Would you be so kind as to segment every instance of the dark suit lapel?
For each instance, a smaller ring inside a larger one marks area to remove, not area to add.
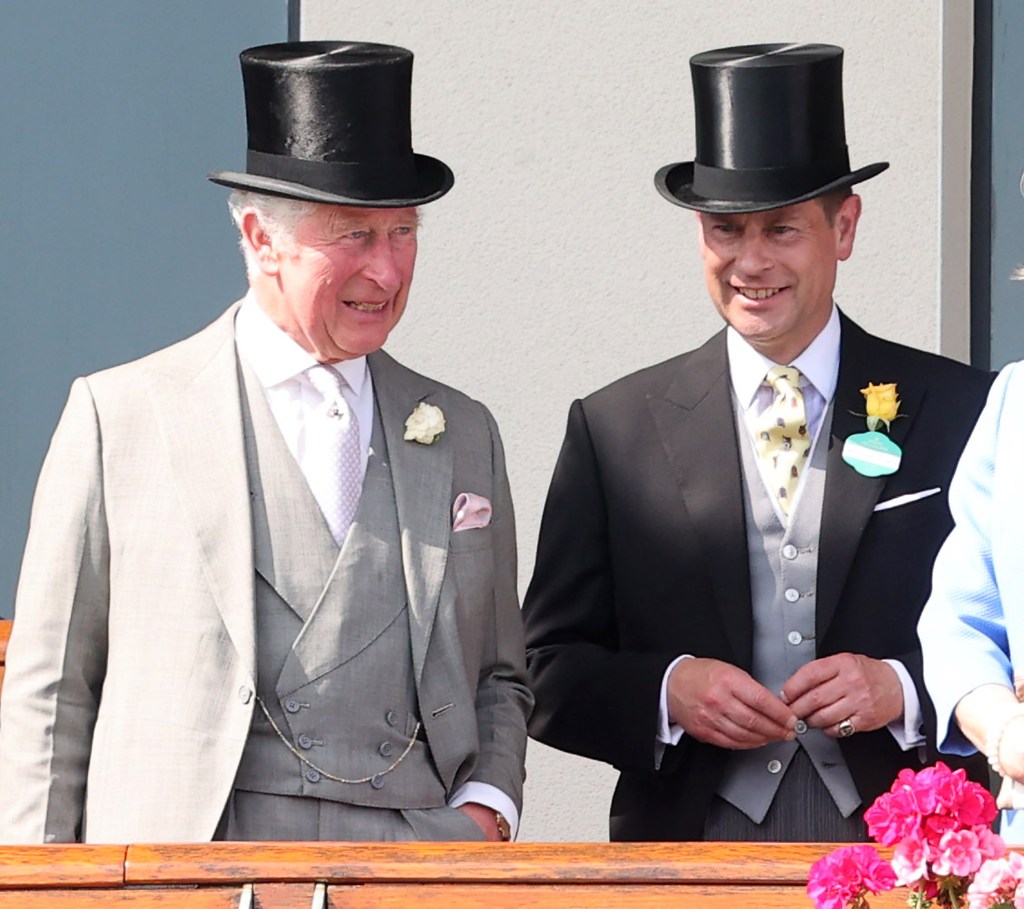
[[[816,632],[819,640],[823,637],[834,614],[862,536],[886,485],[886,477],[871,478],[863,476],[842,460],[843,445],[848,436],[868,431],[865,419],[865,399],[859,390],[871,383],[897,382],[901,400],[900,417],[891,424],[890,438],[902,447],[925,396],[924,388],[900,383],[900,364],[889,355],[888,345],[866,333],[843,315],[838,381],[833,401],[833,410],[819,542]]]
[[[718,609],[739,665],[749,667],[752,653],[752,628],[749,571],[743,498],[743,480],[736,429],[725,345],[724,331],[692,354],[665,391],[664,398],[651,397],[648,402],[660,440],[675,472],[689,519],[706,555],[706,562],[716,596]]]
[[[458,428],[449,424],[451,415],[446,413],[447,431],[430,445],[404,440],[405,421],[422,400],[443,407],[433,384],[403,367],[381,350],[367,357],[380,414],[391,468],[401,538],[402,565],[408,598],[412,654],[417,686],[422,676],[427,647],[436,613],[447,560],[451,523],[451,494],[454,454]]]

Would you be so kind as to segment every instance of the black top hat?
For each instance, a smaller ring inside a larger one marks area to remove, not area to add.
[[[452,172],[443,162],[411,150],[410,105],[413,53],[401,47],[357,42],[293,42],[254,47],[240,54],[246,105],[248,144],[246,173],[219,171],[208,175],[213,182],[241,189],[316,202],[374,207],[405,207],[429,202],[445,194],[455,182]]]
[[[720,213],[761,211],[795,204],[873,177],[887,168],[888,162],[874,163],[851,173],[845,135],[842,83],[842,47],[820,44],[772,44],[726,48],[699,53],[690,59],[695,108],[696,160],[664,166],[655,174],[656,189],[671,202],[695,210]]]

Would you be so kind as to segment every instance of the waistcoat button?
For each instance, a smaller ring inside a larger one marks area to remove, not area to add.
[[[769,773],[776,774],[780,772],[782,768],[782,765],[780,761],[776,759],[771,759],[767,765],[767,769]]]
[[[307,781],[314,784],[319,782],[321,778],[321,774],[316,770],[312,768],[307,768],[305,772],[305,777]]]
[[[391,756],[393,749],[393,745],[389,742],[384,742],[380,744],[379,749],[379,755],[386,758]]]
[[[303,734],[298,737],[298,744],[302,749],[307,750],[312,747],[312,740],[307,734]]]
[[[300,708],[299,703],[294,699],[288,698],[284,703],[284,707],[287,712],[293,714],[298,712]]]
[[[384,787],[385,783],[383,776],[381,774],[377,774],[372,777],[371,782],[371,787],[378,790]]]

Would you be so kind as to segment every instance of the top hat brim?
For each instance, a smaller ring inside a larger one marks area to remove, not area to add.
[[[717,199],[705,197],[694,192],[694,161],[666,165],[655,174],[655,185],[661,195],[672,203],[692,210],[718,214],[759,212],[798,204],[830,193],[876,176],[889,167],[889,162],[878,162],[858,169],[818,186],[790,193],[779,193],[775,198],[755,199]]]
[[[392,208],[411,207],[428,203],[446,194],[453,186],[454,176],[450,168],[438,159],[425,155],[413,153],[416,186],[413,192],[399,197],[382,198],[358,193],[335,191],[272,177],[255,174],[226,171],[211,172],[208,177],[212,182],[236,189],[312,202],[374,208]]]

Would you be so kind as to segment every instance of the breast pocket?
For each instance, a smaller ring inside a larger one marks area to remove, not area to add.
[[[872,525],[877,529],[894,533],[917,532],[926,532],[929,536],[934,533],[936,527],[944,527],[948,524],[949,516],[945,491],[874,512],[872,516]]]
[[[492,545],[492,527],[488,527],[468,529],[450,533],[449,550],[450,554],[473,552],[485,549],[489,549]]]

